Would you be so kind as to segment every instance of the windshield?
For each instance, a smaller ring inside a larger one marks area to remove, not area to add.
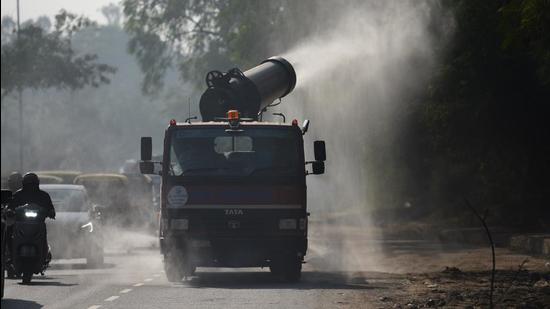
[[[292,128],[247,128],[240,132],[226,132],[225,128],[214,128],[180,129],[172,132],[170,151],[170,175],[178,176],[201,175],[228,176],[269,175],[275,176],[290,175],[298,175],[303,172],[303,164],[300,164],[300,141],[298,135]]]
[[[88,206],[86,193],[82,190],[66,189],[46,189],[47,193],[49,193],[53,204],[57,212],[84,212],[88,211]]]

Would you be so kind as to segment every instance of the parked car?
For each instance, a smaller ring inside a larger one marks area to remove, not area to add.
[[[53,203],[56,210],[56,221],[50,220],[47,223],[48,239],[52,252],[53,258],[86,258],[88,266],[95,266],[103,264],[104,259],[103,248],[103,239],[100,208],[91,203],[86,190],[84,186],[80,185],[56,184],[44,184],[39,187],[50,194]]]

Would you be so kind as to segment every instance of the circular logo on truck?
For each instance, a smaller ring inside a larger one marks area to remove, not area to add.
[[[184,186],[175,186],[170,189],[170,190],[167,196],[167,201],[169,209],[170,208],[180,208],[184,206],[187,202],[188,198],[188,193]]]

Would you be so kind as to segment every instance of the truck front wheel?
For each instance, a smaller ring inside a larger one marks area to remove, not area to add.
[[[175,250],[164,255],[164,266],[166,275],[169,282],[177,282],[181,281],[184,276],[190,276],[194,275],[196,268],[194,265],[192,265],[188,257],[179,250]]]
[[[302,261],[296,257],[288,256],[290,257],[283,257],[275,259],[271,262],[270,269],[271,273],[276,276],[288,282],[297,282],[300,280],[301,276],[302,265]]]
[[[33,275],[32,271],[24,270],[22,276],[22,283],[25,284],[30,284],[30,283],[32,279]]]
[[[169,253],[164,255],[164,268],[166,276],[169,282],[178,282],[182,280],[183,276],[183,272],[178,260],[177,256],[178,255],[173,253]]]

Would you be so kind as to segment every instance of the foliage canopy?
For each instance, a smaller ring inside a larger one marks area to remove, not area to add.
[[[550,217],[548,188],[550,169],[549,117],[550,101],[550,2],[546,0],[476,1],[450,1],[432,3],[453,15],[453,22],[434,25],[431,31],[450,35],[439,39],[438,63],[426,91],[419,97],[409,98],[411,102],[419,102],[397,116],[407,125],[393,150],[398,153],[407,153],[407,157],[385,158],[378,161],[387,166],[397,166],[388,161],[400,159],[400,166],[409,166],[404,169],[385,169],[384,179],[378,179],[380,191],[403,182],[406,188],[398,197],[392,192],[379,192],[379,203],[387,207],[400,207],[394,201],[408,199],[424,206],[418,208],[423,215],[438,214],[450,217],[463,212],[462,197],[466,196],[494,211],[495,224],[523,225],[532,228],[549,227]],[[246,67],[277,51],[285,50],[318,30],[314,26],[290,28],[288,20],[301,21],[304,25],[318,17],[320,27],[329,28],[332,18],[320,18],[314,13],[324,8],[319,1],[247,1],[216,0],[180,1],[124,0],[125,28],[131,36],[130,51],[135,54],[145,74],[144,91],[151,94],[162,85],[162,79],[167,69],[175,65],[179,67],[182,77],[199,81],[195,73],[214,68],[222,69],[232,65]],[[383,168],[369,165],[373,157],[364,159],[368,168]],[[284,33],[285,41],[278,40],[277,33]],[[374,148],[371,152],[374,158],[378,152]],[[449,31],[439,31],[443,27]]]
[[[285,20],[297,20],[301,18],[297,12],[306,12],[313,13],[317,7],[312,0],[299,1],[285,0],[259,1],[251,0],[234,1],[220,0],[180,1],[176,0],[158,1],[125,0],[123,3],[126,20],[125,29],[131,36],[129,51],[136,56],[145,75],[143,86],[143,91],[150,94],[155,93],[163,85],[163,77],[169,68],[176,66],[184,79],[202,80],[202,74],[214,68],[228,68],[232,66],[247,67],[268,56],[276,48],[284,50],[305,36],[305,28],[291,30]],[[279,41],[274,38],[277,31],[294,34],[283,41]]]
[[[79,55],[73,49],[70,42],[74,33],[92,25],[91,20],[62,11],[55,18],[55,23],[53,31],[49,31],[49,24],[39,24],[41,23],[23,25],[18,34],[15,27],[11,27],[14,32],[2,38],[1,55],[2,66],[1,71],[1,78],[2,98],[18,89],[36,89],[55,88],[78,89],[88,85],[95,87],[105,83],[109,83],[109,75],[115,73],[115,68],[105,64],[97,63],[97,54],[87,54]],[[5,17],[1,22],[6,26],[15,24]],[[2,26],[3,30],[9,28]]]

